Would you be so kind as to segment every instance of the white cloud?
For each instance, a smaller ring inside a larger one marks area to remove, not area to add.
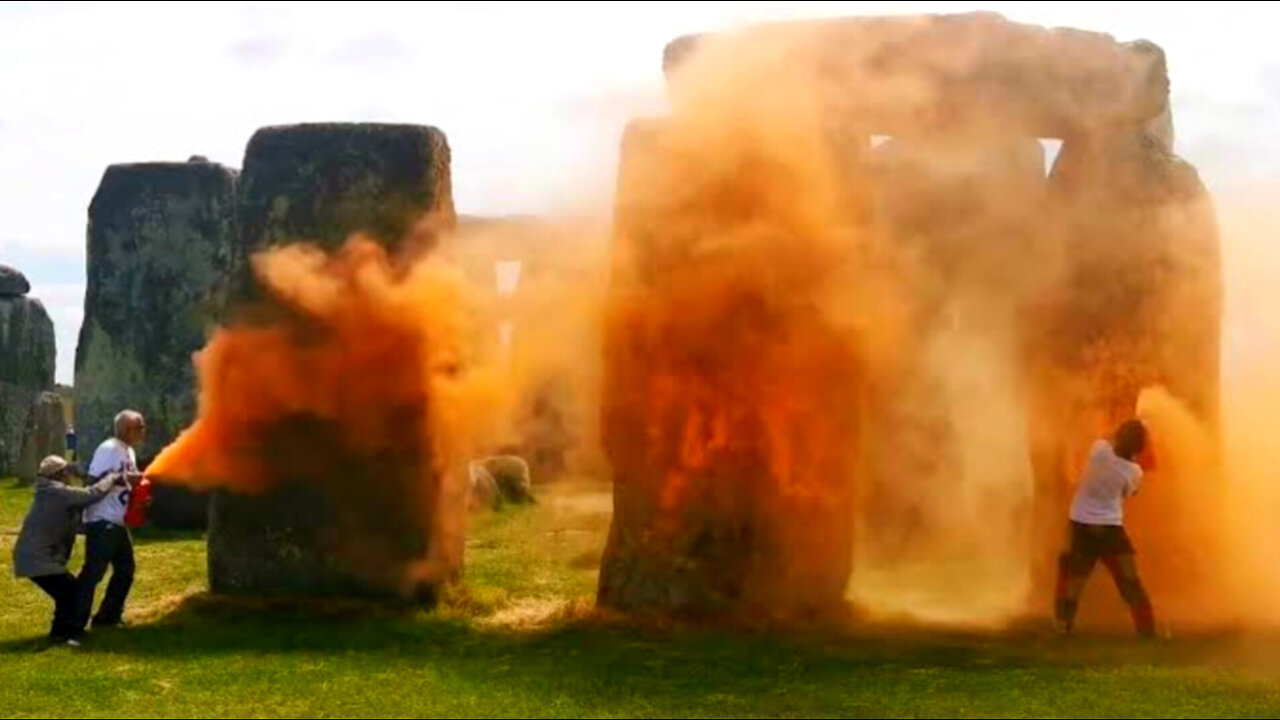
[[[227,52],[232,58],[250,65],[259,65],[269,63],[281,58],[288,51],[288,41],[283,38],[271,36],[259,36],[240,39],[231,44]]]

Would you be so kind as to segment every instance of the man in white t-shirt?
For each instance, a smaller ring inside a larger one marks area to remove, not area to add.
[[[1060,556],[1055,608],[1056,623],[1059,633],[1069,634],[1072,630],[1080,596],[1097,561],[1101,560],[1109,571],[1129,608],[1138,633],[1146,638],[1154,635],[1154,618],[1151,604],[1137,573],[1134,548],[1123,526],[1123,502],[1138,493],[1144,474],[1142,463],[1149,463],[1146,427],[1139,420],[1128,420],[1117,429],[1113,443],[1101,439],[1094,443],[1078,485],[1070,511],[1071,548]]]
[[[129,483],[115,488],[102,500],[84,511],[86,542],[85,558],[77,583],[77,622],[81,632],[88,625],[97,588],[110,566],[111,576],[98,612],[93,617],[93,628],[100,629],[120,626],[125,605],[134,577],[134,554],[131,536],[125,522],[125,516],[133,486],[141,477],[137,470],[135,450],[145,439],[146,427],[144,417],[135,411],[125,410],[116,415],[113,426],[115,436],[102,442],[94,453],[88,471],[89,478],[96,479],[113,473],[125,475]]]

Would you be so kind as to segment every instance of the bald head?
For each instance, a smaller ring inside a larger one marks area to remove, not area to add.
[[[115,416],[113,428],[115,437],[125,443],[136,448],[145,440],[146,427],[145,420],[139,412],[125,409]]]

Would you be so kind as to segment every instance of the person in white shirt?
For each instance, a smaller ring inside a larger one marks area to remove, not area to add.
[[[145,440],[146,426],[143,416],[135,411],[123,410],[114,419],[114,436],[101,443],[94,453],[87,474],[93,480],[113,474],[123,475],[129,483],[114,488],[105,498],[85,510],[83,518],[86,537],[84,564],[77,579],[77,625],[81,633],[88,626],[97,588],[110,566],[111,577],[97,614],[93,616],[93,629],[102,629],[121,626],[126,601],[133,582],[135,566],[132,538],[124,520],[133,485],[142,477],[137,469],[135,450]]]
[[[1055,608],[1055,618],[1058,632],[1065,635],[1072,632],[1079,599],[1096,562],[1101,560],[1112,576],[1120,593],[1128,605],[1137,631],[1142,637],[1154,636],[1154,616],[1151,604],[1137,573],[1134,548],[1123,526],[1123,505],[1125,500],[1137,494],[1145,472],[1139,461],[1148,462],[1148,441],[1146,427],[1139,420],[1128,420],[1117,429],[1113,442],[1098,440],[1093,446],[1077,487],[1070,513],[1070,548],[1060,556]]]

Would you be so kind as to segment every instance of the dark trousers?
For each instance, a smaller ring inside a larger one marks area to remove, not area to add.
[[[127,528],[104,522],[91,523],[86,529],[86,552],[85,561],[77,582],[77,627],[82,630],[87,626],[92,612],[97,586],[105,576],[109,565],[112,575],[97,613],[93,618],[94,626],[109,626],[121,624],[126,600],[133,582],[135,565],[132,541]]]
[[[69,573],[65,573],[30,578],[37,586],[53,599],[55,608],[49,637],[54,640],[65,640],[78,635],[76,621],[77,593],[77,580]]]
[[[1148,596],[1138,574],[1133,546],[1126,532],[1120,526],[1094,526],[1071,523],[1071,548],[1060,556],[1056,596],[1055,615],[1061,626],[1069,632],[1073,627],[1079,601],[1085,585],[1097,562],[1101,561],[1111,575],[1119,592],[1128,605],[1137,632],[1144,637],[1152,637],[1155,632],[1154,612]]]

